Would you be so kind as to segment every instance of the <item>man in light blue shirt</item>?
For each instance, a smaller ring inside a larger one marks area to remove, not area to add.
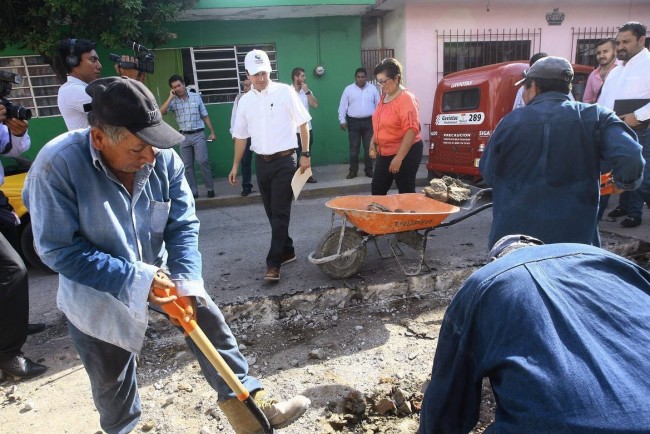
[[[108,433],[127,433],[134,429],[140,417],[141,407],[136,380],[136,354],[141,349],[147,326],[147,301],[161,306],[177,297],[157,297],[152,289],[176,287],[179,297],[186,299],[186,313],[194,318],[243,384],[252,393],[262,388],[258,380],[248,375],[248,365],[220,311],[205,291],[198,242],[199,223],[181,160],[171,148],[183,140],[183,136],[165,123],[150,91],[140,82],[125,77],[94,80],[86,89],[91,98],[90,129],[71,131],[52,140],[40,152],[27,177],[23,198],[30,211],[37,250],[45,263],[60,274],[57,304],[67,317],[71,337],[89,376],[102,428]],[[220,405],[238,405],[235,395],[192,341],[187,340],[208,382],[217,391]],[[290,401],[263,408],[273,426],[290,423],[301,415],[310,403],[305,397],[296,397]],[[248,426],[259,427],[259,423],[248,413],[242,411],[228,420],[238,433]]]
[[[370,141],[373,135],[372,116],[379,102],[380,95],[376,87],[366,81],[368,72],[363,68],[358,68],[355,72],[355,83],[348,85],[342,94],[338,111],[339,122],[341,129],[348,132],[350,151],[350,167],[347,179],[351,179],[357,176],[360,145],[363,140],[364,152],[364,169],[366,176],[373,178],[373,162],[369,155]]]

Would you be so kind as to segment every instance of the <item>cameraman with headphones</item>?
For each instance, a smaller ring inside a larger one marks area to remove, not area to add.
[[[86,128],[89,126],[86,112],[83,105],[90,103],[91,99],[85,91],[86,86],[95,79],[100,78],[102,67],[98,55],[95,50],[96,46],[95,42],[85,39],[68,38],[61,41],[57,50],[60,61],[65,68],[67,75],[67,81],[59,89],[57,103],[68,130]],[[119,63],[115,65],[116,71],[119,75],[143,81],[146,75],[133,68],[122,68]],[[137,64],[138,59],[128,56],[122,56],[121,61]]]
[[[44,330],[45,324],[28,324],[29,304],[28,274],[24,263],[14,246],[19,242],[17,229],[20,224],[20,220],[9,203],[7,197],[0,190],[0,370],[4,373],[20,378],[31,378],[42,374],[47,370],[45,366],[32,361],[21,353],[21,349],[28,335]],[[0,154],[7,156],[16,156],[29,149],[31,142],[27,131],[28,125],[27,121],[8,117],[6,107],[0,103]],[[0,161],[0,187],[4,182],[4,170]]]

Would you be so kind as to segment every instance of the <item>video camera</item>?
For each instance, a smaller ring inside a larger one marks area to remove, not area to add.
[[[133,50],[134,56],[138,59],[138,63],[121,61],[121,56],[111,53],[109,56],[110,60],[118,64],[121,68],[128,69],[135,69],[142,72],[152,74],[154,73],[154,65],[155,55],[153,51],[138,43],[131,40],[127,40],[127,46]]]
[[[7,119],[15,118],[21,120],[29,120],[32,116],[31,110],[21,106],[15,105],[5,98],[10,94],[13,84],[20,85],[22,82],[22,77],[18,74],[6,71],[0,71],[0,104],[5,106]]]

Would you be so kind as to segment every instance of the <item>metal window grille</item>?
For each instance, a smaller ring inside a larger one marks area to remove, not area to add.
[[[23,56],[0,57],[0,70],[11,72],[21,75],[23,81],[20,86],[14,85],[8,98],[14,104],[18,105],[31,109],[33,117],[47,117],[60,115],[57,103],[57,98],[58,90],[61,85],[54,70],[50,65],[46,64],[42,57],[37,55]]]
[[[264,50],[268,55],[271,63],[272,71],[270,75],[271,80],[278,81],[277,64],[277,55],[274,44],[257,44],[253,45],[220,46],[204,47],[192,47],[182,50],[182,54],[186,81],[188,85],[193,84],[201,95],[205,104],[233,102],[241,90],[241,83],[246,77],[246,72],[244,62],[245,57],[248,52],[254,49]]]
[[[362,63],[363,68],[367,70],[367,81],[371,83],[377,85],[376,81],[374,77],[373,71],[376,65],[380,63],[383,59],[388,58],[394,58],[394,49],[388,48],[380,48],[378,49],[365,49],[361,51]]]
[[[596,57],[596,44],[601,40],[607,38],[615,38],[618,32],[618,27],[593,27],[585,28],[572,28],[572,49],[571,56],[576,64],[580,64],[594,66],[598,65]],[[645,47],[650,47],[650,38],[646,37]]]
[[[436,31],[437,36],[443,55],[438,57],[437,69],[439,78],[453,72],[507,61],[528,60],[532,54],[539,51],[541,40],[541,28],[535,29],[518,29],[450,30]],[[440,64],[442,58],[442,69]]]

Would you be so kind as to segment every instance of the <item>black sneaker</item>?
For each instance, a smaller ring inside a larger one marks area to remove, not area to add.
[[[241,192],[241,196],[245,197],[251,194],[251,190],[244,190]]]
[[[615,209],[608,213],[608,217],[616,218],[619,217],[625,216],[629,213],[627,211],[619,206],[615,208]]]
[[[627,216],[620,224],[624,227],[629,228],[635,227],[640,225],[642,221],[641,217],[631,217]]]
[[[215,196],[215,194],[213,190],[208,190],[207,193],[207,197],[210,198],[214,198]]]

